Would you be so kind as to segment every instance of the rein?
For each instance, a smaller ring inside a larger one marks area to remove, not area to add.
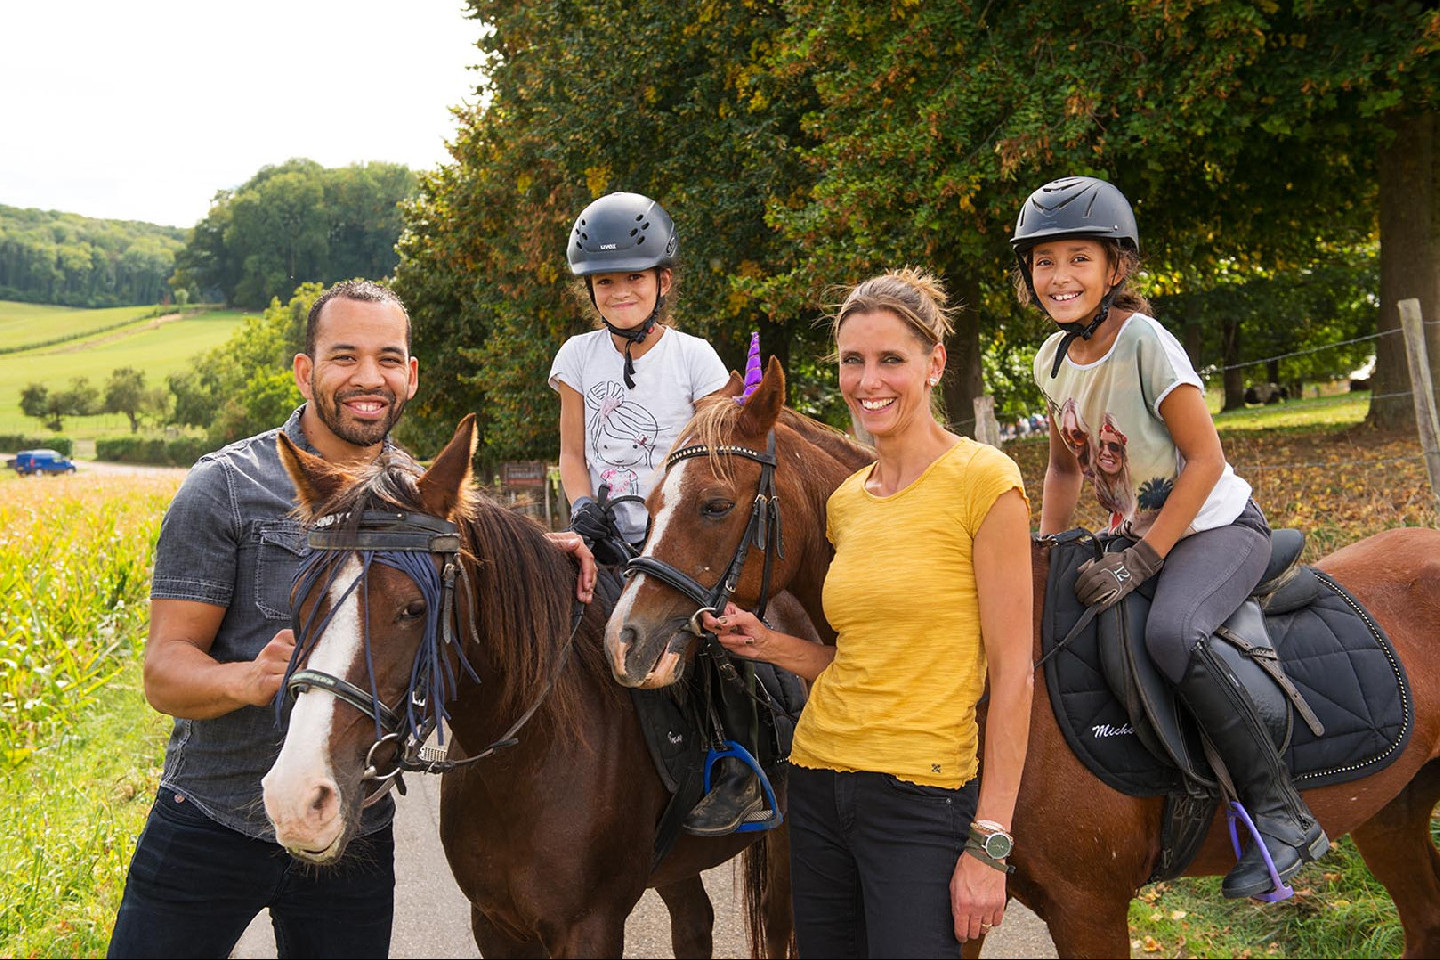
[[[461,543],[458,527],[452,522],[416,513],[367,509],[355,528],[337,529],[338,516],[322,518],[307,535],[312,553],[302,561],[292,594],[299,599],[309,595],[324,577],[323,590],[329,592],[343,565],[328,554],[359,553],[361,571],[317,625],[316,605],[303,625],[296,614],[293,624],[296,641],[283,689],[294,696],[315,688],[336,697],[375,720],[376,739],[368,752],[361,781],[376,781],[375,790],[362,802],[365,808],[375,803],[393,786],[404,794],[403,772],[438,773],[474,763],[519,742],[515,734],[530,720],[548,696],[565,665],[585,608],[576,600],[570,631],[555,669],[538,698],[502,736],[479,753],[458,761],[445,760],[445,721],[450,718],[444,704],[457,692],[458,678],[440,646],[454,651],[464,671],[477,683],[482,682],[456,640],[455,582],[458,576],[473,601],[477,595],[460,559]],[[422,591],[428,613],[424,636],[412,664],[410,681],[401,703],[391,707],[383,703],[376,688],[368,616],[365,621],[364,649],[371,690],[365,691],[344,679],[314,669],[299,669],[345,600],[359,587],[362,605],[368,600],[368,572],[375,561],[408,575]],[[396,744],[395,767],[387,774],[378,773],[375,756],[384,744]],[[469,636],[479,636],[472,601],[469,619]],[[438,751],[424,745],[438,729]],[[431,557],[443,559],[438,572]],[[277,714],[283,703],[277,698]]]

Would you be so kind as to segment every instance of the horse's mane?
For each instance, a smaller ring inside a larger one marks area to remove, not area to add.
[[[574,638],[568,664],[561,670],[560,655],[570,636],[577,578],[575,563],[549,542],[539,524],[506,508],[478,489],[467,485],[451,520],[461,528],[463,560],[470,585],[457,583],[458,635],[469,637],[471,621],[467,608],[473,609],[478,644],[495,675],[483,694],[502,716],[517,718],[541,695],[553,675],[556,683],[532,723],[550,718],[568,729],[579,729],[582,686],[578,681],[583,671],[607,672],[600,643],[605,619],[603,611],[587,610]],[[353,474],[353,482],[310,513],[314,516],[343,515],[339,528],[358,523],[363,510],[379,509],[425,512],[417,483],[422,471],[413,459],[395,449]]]
[[[746,408],[727,395],[712,395],[697,401],[695,414],[680,434],[675,449],[697,443],[711,447],[712,468],[718,476],[727,476],[729,457],[715,452],[725,444],[733,444],[745,438],[740,422]],[[792,429],[806,442],[819,448],[838,462],[857,468],[874,459],[873,450],[855,441],[839,430],[787,407],[782,407],[776,427]]]

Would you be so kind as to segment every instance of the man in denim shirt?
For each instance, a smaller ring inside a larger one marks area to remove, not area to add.
[[[201,458],[182,485],[162,524],[151,588],[151,622],[145,660],[145,692],[152,707],[175,717],[158,796],[136,849],[109,949],[109,957],[226,957],[259,910],[269,908],[280,957],[380,957],[388,954],[393,907],[393,801],[388,797],[365,812],[359,838],[338,864],[320,871],[292,860],[277,844],[263,808],[260,780],[277,758],[285,729],[276,725],[273,704],[295,643],[289,625],[291,579],[306,548],[301,525],[291,517],[295,489],[277,453],[276,436],[282,430],[304,450],[341,466],[368,463],[390,444],[388,435],[417,386],[418,362],[410,353],[410,319],[396,294],[376,283],[353,281],[335,285],[318,299],[308,315],[306,351],[294,358],[294,377],[306,402],[281,426]],[[570,533],[554,539],[582,559],[581,598],[588,601],[595,567],[577,537]]]

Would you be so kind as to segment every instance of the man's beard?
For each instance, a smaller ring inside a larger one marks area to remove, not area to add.
[[[311,383],[316,412],[324,425],[338,438],[357,447],[370,447],[383,441],[400,417],[406,401],[387,389],[355,391],[329,396],[324,395],[312,377]],[[387,416],[381,421],[357,421],[346,418],[342,405],[343,401],[358,397],[373,397],[386,403]]]

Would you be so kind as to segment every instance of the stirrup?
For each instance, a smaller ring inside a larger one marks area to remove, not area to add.
[[[768,778],[751,753],[734,740],[724,740],[721,749],[708,749],[703,768],[703,794],[710,793],[712,768],[717,761],[728,757],[739,760],[755,774],[762,790],[767,809],[761,814],[755,814],[735,828],[734,833],[756,832],[776,828],[784,822],[783,814],[779,811],[773,788]]]
[[[1292,897],[1294,892],[1292,887],[1281,881],[1269,850],[1248,812],[1240,802],[1231,800],[1227,807],[1227,820],[1231,841],[1238,861],[1243,853],[1237,832],[1237,820],[1243,821],[1249,832],[1254,843],[1259,845],[1260,852],[1272,880],[1272,888],[1269,892],[1253,895],[1252,899],[1264,902],[1276,902],[1286,900]]]

